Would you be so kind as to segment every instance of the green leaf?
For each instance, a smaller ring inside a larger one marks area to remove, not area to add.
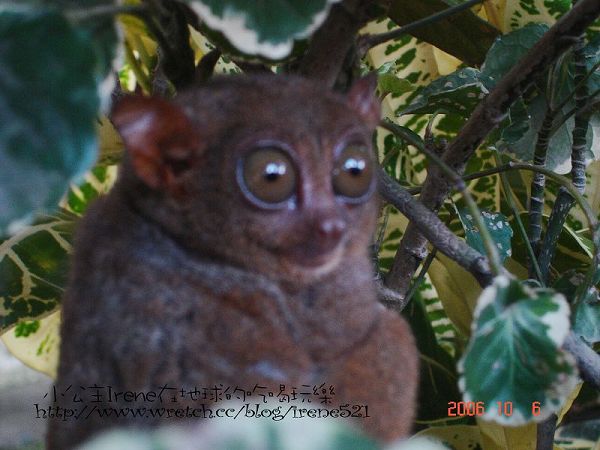
[[[576,370],[572,356],[560,349],[569,331],[569,306],[562,295],[549,290],[533,290],[504,275],[500,275],[481,293],[476,310],[471,339],[464,355],[459,363],[460,385],[465,401],[483,401],[486,406],[484,417],[504,425],[521,425],[530,421],[541,421],[558,410],[577,383]],[[513,411],[511,416],[498,414],[497,402],[512,402]],[[539,415],[533,415],[533,402],[539,402]]]
[[[446,76],[440,77],[421,90],[408,106],[402,110],[399,114],[413,114],[434,113],[439,111],[456,114],[466,118],[472,112],[475,107],[489,92],[482,81],[480,71],[469,67],[461,69]]]
[[[501,194],[500,185],[500,178],[497,176],[487,176],[485,177],[480,177],[469,182],[468,187],[473,197],[477,204],[481,209],[485,209],[489,211],[500,211],[500,205]],[[482,148],[477,150],[467,163],[467,167],[465,173],[472,173],[496,167],[495,158],[495,152],[491,150]]]
[[[483,61],[486,53],[500,32],[493,26],[476,16],[473,12],[467,10],[448,18],[416,29],[410,33],[419,39],[427,42],[469,64],[478,67]],[[389,10],[389,17],[399,25],[406,25],[417,20],[425,18],[448,8],[450,4],[441,0],[392,0]]]
[[[520,141],[530,131],[531,127],[530,121],[531,117],[525,104],[522,98],[518,98],[509,109],[507,117],[501,128],[500,135],[500,140],[496,144],[497,147],[502,148],[510,148],[511,145]]]
[[[96,141],[94,121],[99,105],[94,47],[84,35],[76,30],[59,14],[51,12],[32,12],[28,13],[5,11],[0,13],[0,106],[0,234],[13,233],[24,223],[32,220],[35,213],[55,209],[71,181],[77,178],[90,168],[96,156]]]
[[[0,334],[19,321],[36,319],[44,316],[58,307],[66,281],[68,261],[73,233],[79,215],[83,214],[92,201],[100,195],[109,191],[116,178],[117,170],[115,166],[95,168],[85,176],[80,184],[72,186],[62,204],[66,209],[51,216],[43,217],[35,224],[24,228],[17,234],[4,241],[0,240]],[[14,350],[17,357],[25,360],[29,356],[18,354],[19,348]],[[49,373],[51,369],[42,371]]]
[[[556,280],[552,286],[552,288],[567,298],[567,300],[573,299],[576,293],[579,286],[584,282],[585,278],[584,274],[573,269],[564,273]]]
[[[73,15],[71,22],[79,31],[87,35],[94,48],[94,54],[96,58],[96,73],[100,81],[105,80],[110,74],[110,79],[113,80],[111,72],[112,67],[116,54],[117,44],[119,39],[116,31],[114,14],[98,14],[94,12],[100,9],[115,6],[119,3],[117,0],[42,0],[42,3],[50,7],[57,7],[61,12]]]
[[[565,225],[559,237],[556,249],[556,254],[552,262],[552,271],[555,273],[565,273],[572,269],[584,272],[588,269],[591,262],[591,247],[588,247],[587,242],[569,226]],[[518,232],[513,238],[513,254],[515,259],[519,261],[527,261],[527,252],[521,235]],[[521,220],[526,229],[528,229],[529,220],[528,213],[524,211],[520,215]],[[562,285],[556,288],[568,298],[573,297],[562,291]],[[544,223],[547,223],[548,216],[544,214],[543,219]],[[516,183],[510,185],[514,187]]]
[[[492,88],[519,60],[542,36],[549,28],[546,24],[531,24],[522,28],[497,38],[487,54],[481,70],[488,83],[488,88]]]
[[[377,88],[382,98],[388,94],[392,94],[394,96],[399,96],[406,93],[411,92],[417,88],[411,82],[403,78],[398,77],[395,73],[395,66],[394,62],[389,62],[384,64],[377,70],[378,76],[378,84]]]
[[[0,333],[20,321],[33,320],[43,317],[57,308],[66,282],[68,259],[76,216],[66,212],[60,212],[53,216],[44,217],[36,224],[28,227],[5,241],[0,241]]]
[[[580,336],[590,344],[594,344],[600,341],[600,296],[596,288],[593,286],[584,299],[576,304],[574,313],[573,328],[574,333]]]
[[[513,235],[513,231],[506,217],[501,213],[495,213],[482,210],[482,218],[489,231],[492,238],[496,244],[501,260],[503,261],[512,254],[511,239]],[[465,231],[465,237],[468,244],[481,253],[485,255],[485,247],[480,232],[475,223],[472,216],[468,210],[464,208],[457,209],[462,224]]]
[[[259,55],[271,59],[280,59],[285,57],[292,51],[294,40],[307,38],[324,22],[331,5],[340,0],[307,0],[302,2],[291,0],[266,0],[259,2],[249,2],[245,0],[202,0],[191,2],[191,6],[201,19],[208,27],[221,33],[228,39],[230,43],[240,51],[249,55]]]

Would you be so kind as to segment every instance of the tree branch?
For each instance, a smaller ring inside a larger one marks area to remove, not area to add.
[[[378,278],[375,282],[376,283],[377,293],[380,302],[385,306],[391,309],[401,312],[406,306],[408,302],[407,298],[399,295],[396,291],[390,289],[385,286],[382,279]]]
[[[542,422],[538,424],[537,428],[536,439],[536,450],[552,450],[554,442],[554,437],[556,429],[557,415],[553,414]]]
[[[483,255],[469,246],[450,231],[434,212],[428,209],[415,199],[402,187],[380,168],[379,171],[379,191],[382,197],[395,207],[422,231],[434,246],[444,254],[472,273],[482,286],[486,286],[492,280],[492,275],[487,258]]]
[[[539,253],[539,248],[542,232],[542,219],[545,195],[545,174],[535,173],[530,186],[529,211],[529,241],[537,258]],[[550,105],[546,111],[542,125],[538,133],[534,153],[533,164],[539,166],[545,166],[549,144],[552,136],[552,125],[554,121],[554,112]],[[530,278],[534,275],[532,266],[530,268]]]
[[[587,77],[584,49],[585,45],[584,36],[580,36],[579,41],[573,50],[574,80],[577,87],[574,95],[576,112],[572,134],[571,157],[571,178],[574,185],[582,195],[585,191],[586,175],[585,153],[587,144],[587,134],[589,126],[589,118],[584,111],[589,94],[587,83],[583,82]],[[556,199],[549,219],[546,233],[539,252],[539,261],[544,279],[548,278],[551,265],[559,238],[570,211],[575,202],[565,188],[561,187]]]
[[[581,374],[582,379],[587,382],[596,389],[600,389],[600,355],[598,354],[584,342],[572,332],[567,337],[563,346],[563,348],[574,356]]]
[[[481,101],[463,128],[450,144],[442,157],[443,161],[459,174],[463,174],[466,163],[486,136],[502,121],[509,107],[530,84],[560,55],[577,42],[578,36],[600,15],[600,2],[596,0],[582,0],[551,27],[544,35],[499,82],[489,95]],[[426,239],[420,232],[416,224],[410,223],[403,238],[388,277],[388,286],[399,290],[402,295],[407,291],[408,285],[399,281],[410,279],[426,253]],[[434,177],[428,174],[421,193],[420,200],[429,209],[437,212],[451,190],[448,181],[443,175]],[[413,273],[406,274],[407,266]]]
[[[335,84],[347,56],[354,44],[359,30],[365,23],[365,9],[370,2],[366,0],[346,0],[341,3],[334,5],[325,21],[312,37],[307,50],[302,58],[297,72],[306,77],[316,79],[331,87]]]

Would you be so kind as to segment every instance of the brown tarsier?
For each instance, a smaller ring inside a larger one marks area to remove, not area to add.
[[[123,395],[108,402],[106,389],[91,403],[92,386],[111,387],[112,392],[158,392],[162,386],[188,391],[218,385],[251,389],[258,384],[276,392],[283,386],[319,385],[334,386],[332,409],[344,404],[367,405],[369,417],[355,421],[376,439],[389,440],[409,434],[414,413],[417,382],[417,353],[407,322],[378,303],[369,250],[378,212],[372,134],[380,118],[371,78],[360,79],[344,96],[303,78],[278,76],[246,77],[222,77],[180,94],[172,101],[155,98],[130,97],[122,100],[113,111],[112,118],[128,149],[115,188],[91,207],[78,231],[70,281],[63,303],[62,346],[57,388],[68,407],[78,408],[79,420],[56,420],[49,426],[48,449],[70,449],[96,432],[115,426],[158,426],[169,421],[147,417],[100,417],[102,408],[200,407],[201,401],[181,398],[174,405],[132,401]],[[88,402],[73,403],[76,392]]]

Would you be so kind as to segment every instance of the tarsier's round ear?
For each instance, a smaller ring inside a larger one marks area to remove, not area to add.
[[[355,82],[350,89],[347,95],[348,101],[350,105],[363,119],[370,127],[374,128],[380,123],[381,107],[380,102],[375,93],[377,82],[377,74],[373,72]]]
[[[137,175],[145,184],[154,189],[171,191],[175,193],[180,189],[179,176],[193,165],[200,155],[201,151],[200,147],[201,143],[194,126],[181,109],[165,100],[160,98],[137,96],[127,96],[120,100],[113,108],[111,115],[111,120],[119,132],[129,153],[134,170]]]

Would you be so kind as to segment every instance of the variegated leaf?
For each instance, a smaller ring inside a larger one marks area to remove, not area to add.
[[[487,227],[491,237],[496,245],[502,262],[512,254],[511,239],[513,235],[513,231],[506,217],[501,213],[494,213],[483,210],[481,211],[483,222]],[[469,245],[483,254],[486,254],[485,248],[480,231],[477,227],[470,211],[464,208],[459,208],[458,211],[459,216],[465,230],[466,241]]]
[[[11,353],[28,366],[49,376],[54,379],[57,373],[60,344],[60,310],[56,310],[48,316],[34,321],[25,322],[21,322],[15,327],[2,335],[0,338]]]
[[[418,91],[418,94],[412,99],[410,104],[397,114],[420,114],[441,112],[455,114],[465,119],[468,117],[475,107],[489,92],[485,84],[482,80],[482,76],[478,70],[468,67],[437,79],[424,88]]]
[[[505,2],[504,17],[504,30],[513,30],[524,26],[530,23],[545,23],[551,25],[562,15],[571,8],[572,0],[510,0]]]
[[[232,45],[243,53],[250,55],[258,55],[274,60],[284,58],[292,51],[294,40],[307,38],[321,25],[327,16],[330,6],[340,0],[310,0],[302,2],[295,2],[288,0],[269,0],[257,3],[240,0],[197,0],[191,2],[191,6],[206,26],[223,34]]]
[[[68,260],[74,228],[78,219],[78,214],[82,214],[93,199],[110,189],[116,177],[116,167],[98,167],[84,177],[84,181],[78,185],[73,185],[62,205],[64,209],[58,213],[39,220],[36,224],[26,227],[22,231],[6,240],[0,242],[0,334],[21,321],[36,320],[47,315],[58,307],[66,281]]]
[[[51,216],[47,216],[8,239],[0,242],[0,333],[22,321],[40,319],[57,308],[65,285],[67,270],[68,254],[71,249],[71,242],[76,216],[65,211]]]
[[[459,364],[461,378],[459,382],[465,401],[483,401],[488,406],[482,418],[504,425],[522,425],[530,421],[542,421],[551,414],[558,411],[578,382],[574,358],[561,349],[570,328],[569,319],[569,306],[562,295],[549,290],[533,290],[506,275],[500,275],[495,278],[492,284],[484,290],[479,298],[472,327],[471,340]],[[499,402],[511,401],[511,414],[493,407]],[[534,402],[538,402],[538,410],[534,409]]]

